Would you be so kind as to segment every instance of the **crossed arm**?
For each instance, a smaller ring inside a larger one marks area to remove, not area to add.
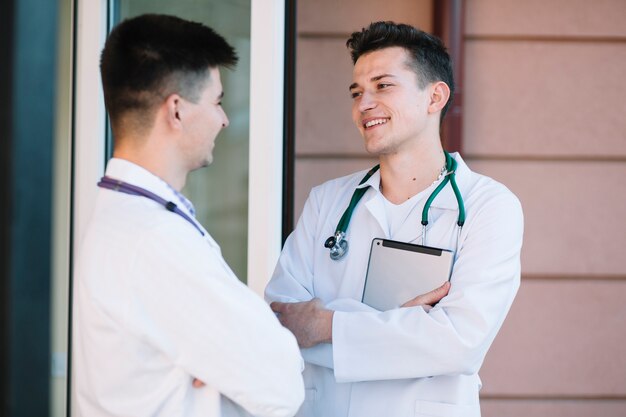
[[[332,323],[334,311],[324,307],[323,303],[319,299],[315,298],[309,301],[291,303],[275,302],[271,303],[271,307],[274,312],[278,313],[278,317],[282,325],[291,331],[295,336],[301,348],[307,348],[312,347],[320,343],[332,343]],[[440,300],[447,295],[450,288],[450,283],[446,282],[440,287],[432,291],[425,294],[419,295],[403,304],[401,308],[421,306],[427,310]]]

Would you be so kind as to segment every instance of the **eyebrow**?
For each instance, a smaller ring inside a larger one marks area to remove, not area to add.
[[[374,82],[387,77],[395,78],[395,76],[391,74],[382,74],[371,78],[370,81],[370,82]],[[349,90],[351,90],[359,86],[359,84],[358,83],[354,83],[349,86]]]

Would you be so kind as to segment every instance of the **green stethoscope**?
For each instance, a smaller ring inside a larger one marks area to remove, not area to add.
[[[464,203],[456,182],[455,173],[457,166],[457,162],[448,153],[444,151],[446,160],[445,177],[428,198],[422,212],[422,245],[425,246],[426,236],[426,228],[428,224],[428,214],[431,204],[443,188],[450,182],[452,187],[459,207],[457,243],[463,226],[465,222],[465,210]],[[348,242],[346,238],[346,233],[353,213],[355,208],[367,190],[367,186],[355,190],[348,206],[341,218],[338,224],[334,235],[329,237],[323,245],[330,250],[330,258],[334,260],[339,260],[344,257],[348,250]],[[366,174],[359,184],[360,185],[364,184],[380,167],[380,165],[376,165]]]

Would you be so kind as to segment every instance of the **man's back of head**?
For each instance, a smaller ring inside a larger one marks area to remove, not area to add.
[[[152,127],[156,107],[171,94],[175,93],[192,102],[197,102],[210,69],[222,66],[230,67],[235,65],[238,59],[234,50],[222,37],[210,28],[198,23],[187,21],[173,16],[149,14],[125,20],[113,29],[108,38],[101,56],[101,72],[106,106],[116,138],[127,131],[135,133],[145,133]]]

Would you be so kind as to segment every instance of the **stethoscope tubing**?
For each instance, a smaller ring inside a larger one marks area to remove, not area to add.
[[[422,219],[421,223],[425,226],[428,225],[428,214],[431,206],[434,200],[443,188],[450,182],[459,208],[459,214],[457,223],[461,228],[465,222],[465,212],[464,203],[460,191],[456,182],[456,174],[457,162],[445,151],[446,163],[446,171],[444,179],[442,181],[430,195],[425,204],[422,213]]]
[[[203,237],[205,233],[185,212],[183,212],[174,202],[166,200],[154,193],[141,187],[105,176],[97,183],[98,187],[99,187],[131,195],[140,196],[150,199],[162,205],[169,211],[179,215],[195,227]]]
[[[367,190],[367,186],[362,188],[357,188],[353,194],[351,200],[347,209],[342,216],[339,222],[336,230],[347,231],[353,212],[356,206]],[[380,165],[376,165],[369,171],[359,184],[359,186],[365,183],[380,167]]]
[[[451,157],[449,153],[444,151],[446,162],[446,168],[445,177],[428,198],[423,208],[421,222],[423,230],[422,233],[422,245],[425,245],[429,210],[434,200],[445,186],[450,183],[457,201],[459,212],[457,223],[459,229],[456,244],[457,250],[462,228],[465,222],[466,216],[464,202],[456,181],[456,176],[457,162]],[[348,252],[348,243],[346,237],[347,232],[353,212],[361,199],[366,192],[368,187],[362,187],[355,189],[348,206],[341,217],[334,234],[325,241],[324,246],[330,250],[330,257],[334,260],[339,260]],[[380,165],[376,165],[369,171],[360,182],[359,186],[364,184],[380,167]],[[455,248],[455,257],[457,251]]]

